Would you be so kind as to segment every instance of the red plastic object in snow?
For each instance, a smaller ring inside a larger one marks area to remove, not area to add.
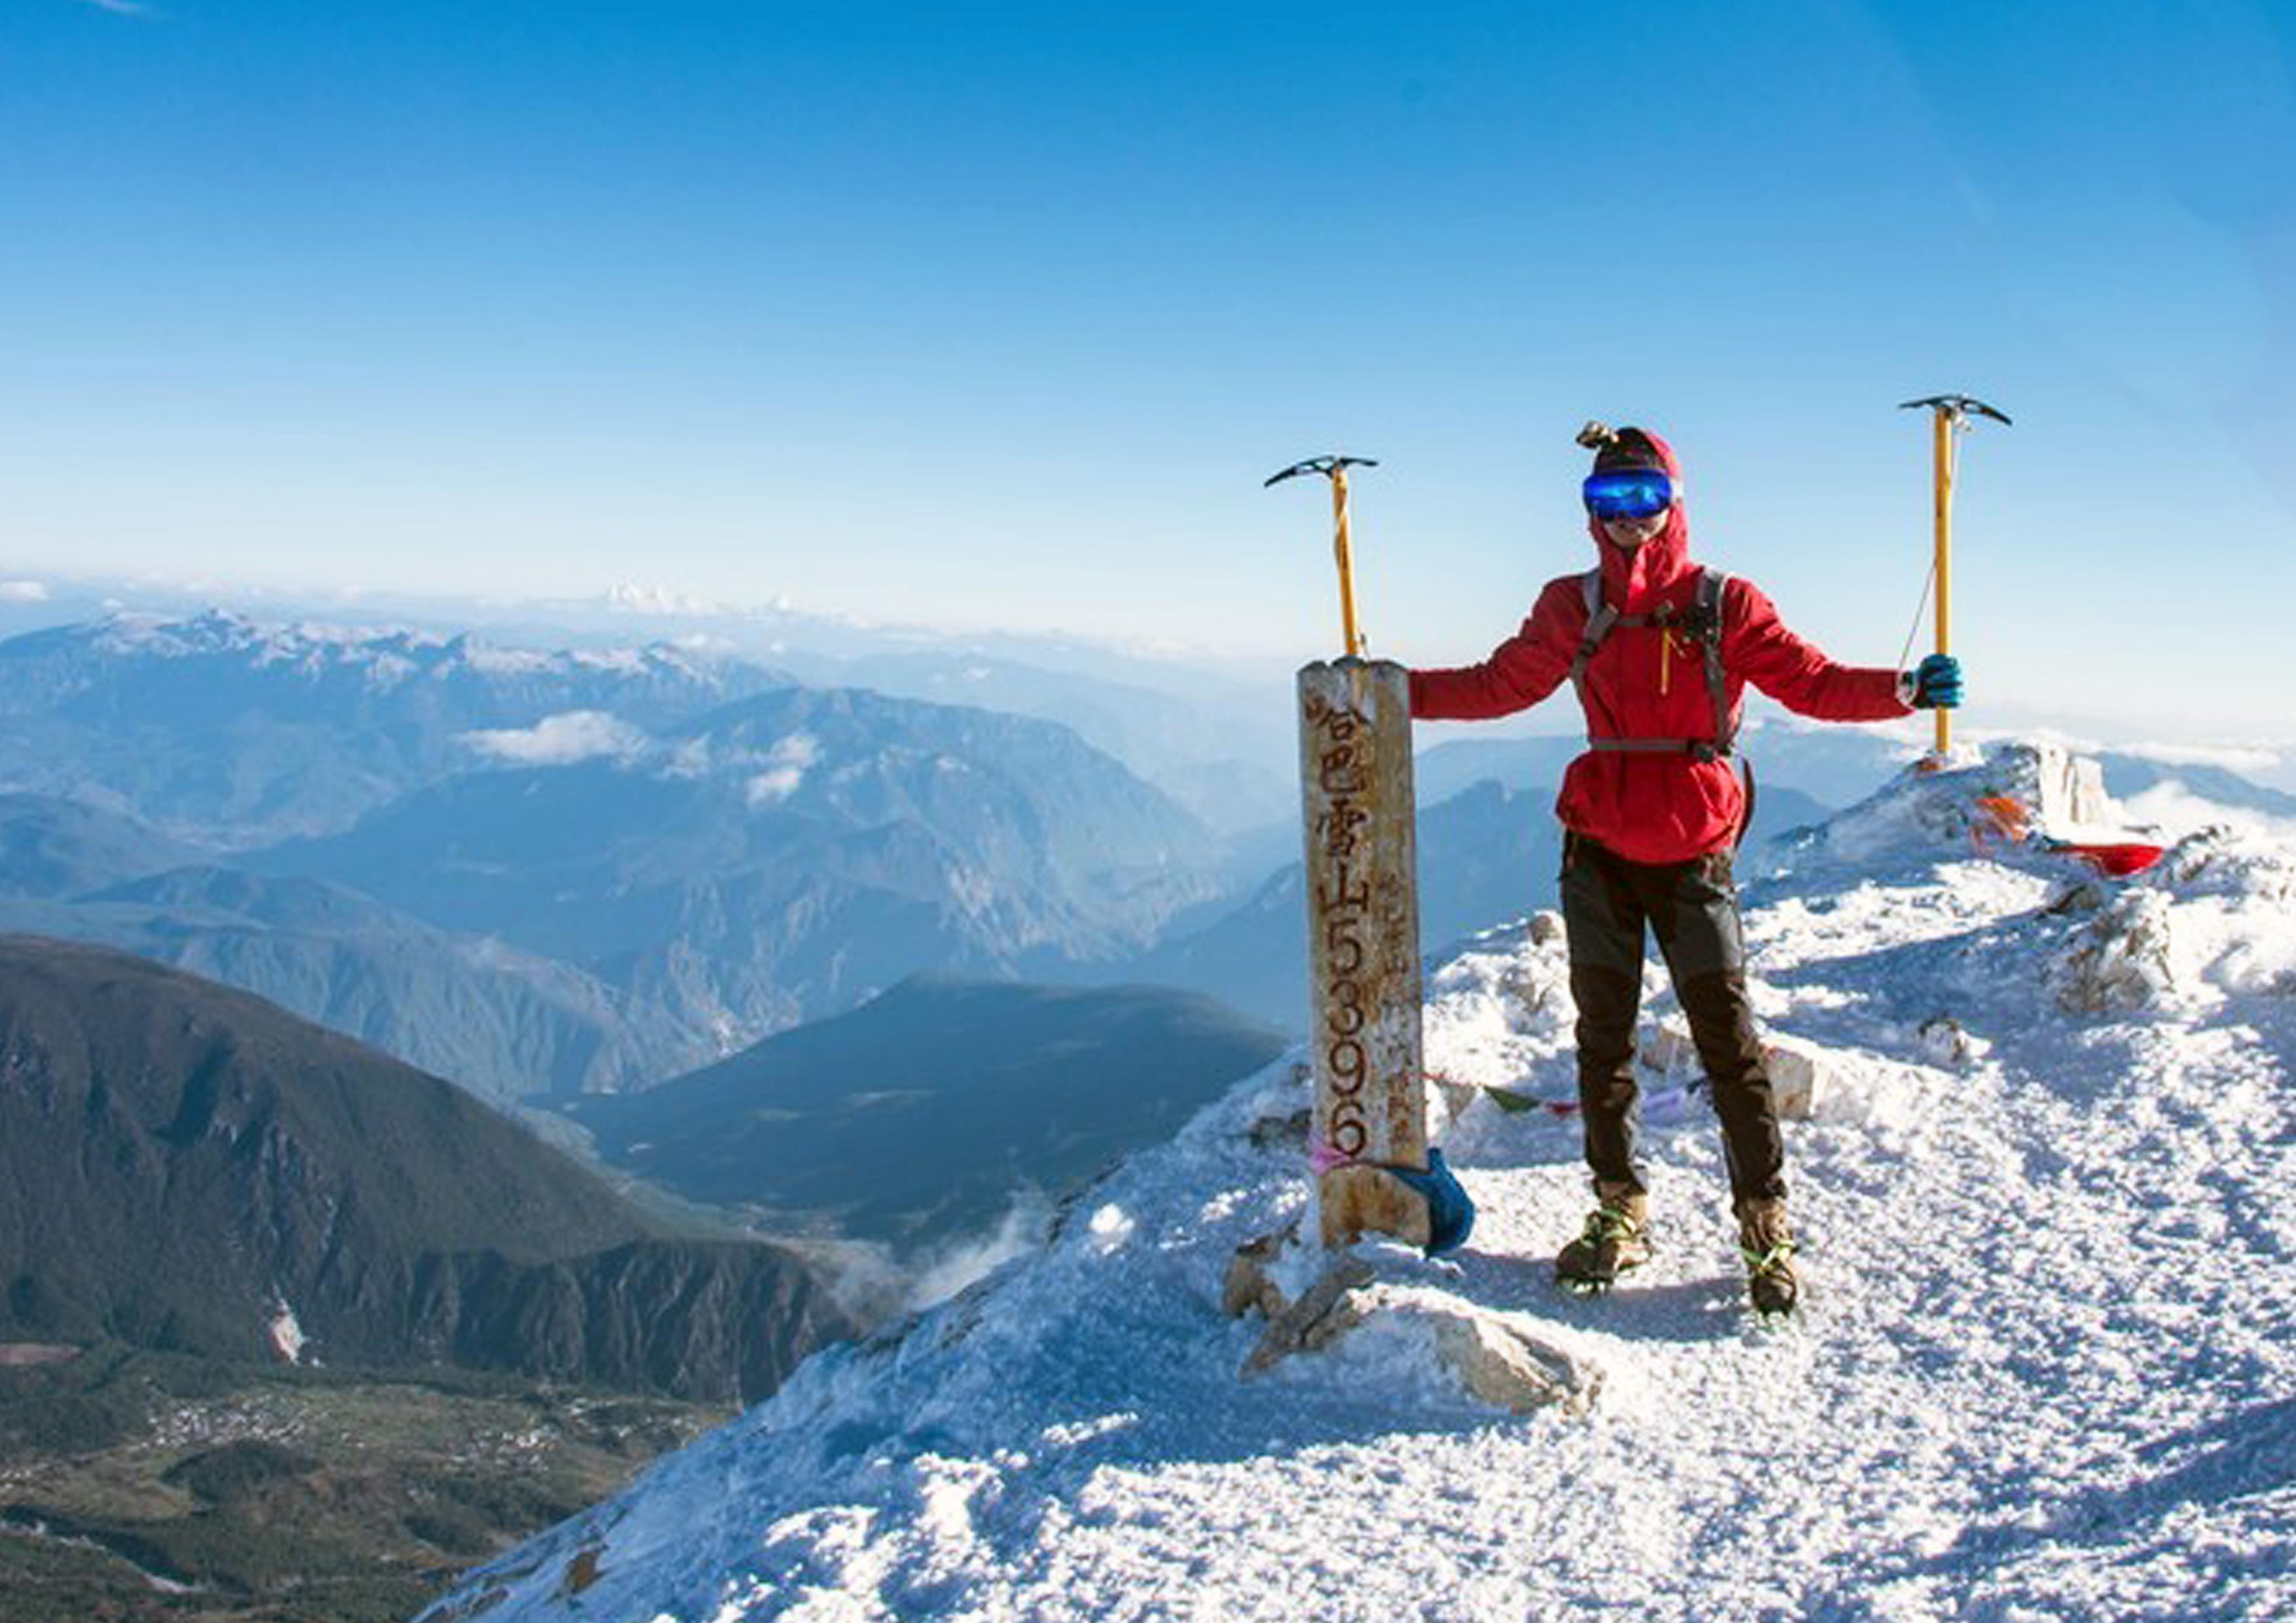
[[[2165,855],[2166,847],[2138,842],[2089,844],[2052,840],[2044,842],[2046,848],[2080,859],[2105,875],[2119,878],[2135,874],[2151,867]]]
[[[2161,858],[2167,848],[2145,842],[2075,842],[2037,833],[2030,829],[2030,812],[2022,803],[2009,796],[1986,796],[1974,800],[1980,816],[1972,821],[1972,845],[1983,855],[1994,841],[2028,842],[2041,849],[2078,858],[2104,875],[2117,878],[2127,877],[2148,869]]]

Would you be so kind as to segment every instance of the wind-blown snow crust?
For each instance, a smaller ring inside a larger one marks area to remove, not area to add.
[[[1548,1260],[1585,1209],[1575,1120],[1544,1109],[1501,1112],[1482,1087],[1565,1105],[1573,1093],[1565,963],[1549,922],[1496,931],[1430,972],[1428,1042],[1441,1136],[1482,1210],[1472,1247],[1453,1264],[1413,1262],[1427,1287],[1513,1316],[1603,1371],[1591,1412],[1505,1415],[1464,1396],[1420,1334],[1368,1325],[1326,1355],[1238,1380],[1258,1328],[1220,1316],[1220,1275],[1235,1245],[1298,1213],[1304,1200],[1298,1068],[1280,1062],[1092,1191],[1045,1248],[889,1337],[818,1356],[769,1402],[655,1468],[626,1493],[474,1575],[431,1619],[2259,1619],[2296,1614],[2296,1177],[2290,1060],[2296,1052],[2296,851],[2259,834],[2198,833],[2139,881],[2102,882],[2064,859],[1972,842],[1954,807],[2015,766],[1998,752],[1964,773],[1901,780],[1745,889],[1761,1012],[1774,1030],[1823,1047],[1851,1080],[1788,1131],[1808,1294],[1798,1323],[1765,1330],[1745,1316],[1717,1133],[1702,1102],[1659,1089],[1649,1114],[1657,1259],[1610,1298],[1558,1295]]]

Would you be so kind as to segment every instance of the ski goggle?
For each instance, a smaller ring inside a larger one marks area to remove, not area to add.
[[[1665,512],[1680,495],[1676,482],[1664,471],[1653,469],[1625,469],[1597,472],[1586,479],[1581,489],[1587,513],[1599,520],[1644,520]]]

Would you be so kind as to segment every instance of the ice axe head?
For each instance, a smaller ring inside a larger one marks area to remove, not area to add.
[[[1997,421],[2006,426],[2012,424],[2012,420],[1997,409],[1972,397],[1959,394],[1945,394],[1901,403],[1900,409],[1929,408],[1940,412],[1957,423],[1972,415],[1980,415]]]
[[[1355,465],[1377,466],[1376,459],[1332,455],[1302,460],[1275,473],[1264,481],[1264,488],[1292,478],[1310,474],[1335,477],[1347,468]]]

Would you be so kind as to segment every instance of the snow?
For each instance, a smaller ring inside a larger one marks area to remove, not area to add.
[[[545,651],[504,647],[472,643],[465,645],[463,657],[471,669],[485,673],[501,675],[526,675],[549,672],[556,668],[561,656]]]
[[[569,652],[564,657],[577,668],[620,676],[642,676],[655,663],[656,656],[652,650],[614,648],[611,649],[579,649]]]
[[[275,1353],[282,1361],[291,1365],[301,1362],[307,1338],[291,1307],[282,1299],[275,1306],[273,1317],[266,1324],[266,1336]]]
[[[1562,1102],[1574,1090],[1563,949],[1540,920],[1488,935],[1429,972],[1427,1045],[1439,1136],[1481,1209],[1472,1243],[1452,1261],[1382,1260],[1411,1292],[1508,1316],[1602,1373],[1590,1411],[1507,1414],[1467,1398],[1407,1320],[1239,1379],[1259,1325],[1221,1316],[1219,1283],[1234,1248],[1304,1211],[1300,1139],[1272,1129],[1308,1103],[1295,1056],[1278,1062],[1070,1205],[1046,1243],[890,1333],[815,1357],[775,1398],[652,1469],[622,1494],[475,1573],[435,1617],[655,1619],[2286,1619],[2296,1611],[2296,849],[2258,832],[2196,832],[2146,876],[2117,884],[2030,848],[1972,848],[1957,805],[2012,766],[1997,747],[1966,772],[1902,778],[1743,889],[1760,1007],[1773,1033],[1822,1048],[1850,1086],[1786,1130],[1808,1296],[1796,1322],[1765,1327],[1745,1314],[1718,1134],[1702,1105],[1647,1119],[1657,1257],[1613,1295],[1585,1300],[1555,1291],[1549,1260],[1587,1203],[1575,1119],[1543,1110],[1503,1113],[1481,1086]],[[2113,955],[2137,968],[2095,1008],[2065,995]],[[569,1564],[590,1551],[596,1583],[570,1600]],[[1653,971],[1653,1018],[1671,1002]]]
[[[224,655],[243,658],[255,668],[281,668],[316,677],[336,669],[356,670],[374,691],[389,691],[420,677],[440,681],[466,670],[495,677],[662,675],[673,678],[702,679],[708,659],[666,643],[549,652],[486,644],[463,635],[447,637],[402,626],[339,626],[316,622],[266,623],[230,611],[211,611],[186,619],[118,610],[89,630],[90,645],[98,652],[113,656],[180,659]]]

